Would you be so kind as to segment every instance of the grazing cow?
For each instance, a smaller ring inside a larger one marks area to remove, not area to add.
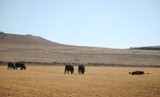
[[[78,68],[78,73],[80,74],[84,74],[85,70],[85,69],[84,65],[79,65]]]
[[[65,66],[65,69],[64,74],[66,74],[66,70],[68,75],[70,70],[71,74],[73,74],[74,70],[74,66],[70,64],[68,64]]]
[[[8,69],[14,69],[15,71],[15,66],[13,62],[9,62],[8,65]]]
[[[15,66],[16,69],[20,67],[21,71],[22,69],[26,70],[26,67],[24,63],[22,62],[17,62],[16,61]]]
[[[138,71],[129,72],[129,74],[136,75],[141,75],[146,74],[142,71],[136,70]]]

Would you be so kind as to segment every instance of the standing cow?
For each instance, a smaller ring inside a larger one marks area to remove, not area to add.
[[[79,65],[78,68],[78,73],[80,74],[84,74],[85,70],[85,69],[84,65]]]
[[[16,69],[20,67],[21,71],[22,69],[26,70],[26,67],[24,63],[22,62],[17,62],[16,61],[15,66]]]
[[[8,65],[8,69],[14,69],[15,71],[15,64],[13,62],[9,62]]]
[[[70,70],[71,74],[73,74],[74,70],[74,66],[70,64],[67,64],[65,67],[64,75],[65,73],[66,75],[66,71],[68,75]]]

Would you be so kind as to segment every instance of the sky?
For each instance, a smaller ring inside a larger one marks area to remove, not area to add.
[[[149,46],[160,45],[160,0],[0,0],[0,30],[7,33],[20,34],[24,35],[29,34],[42,37],[51,41],[60,43],[65,44],[81,46],[90,46],[112,48],[124,48],[145,46]]]

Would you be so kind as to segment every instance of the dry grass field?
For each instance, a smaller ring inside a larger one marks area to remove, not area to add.
[[[158,68],[140,68],[108,67],[98,67],[86,66],[86,71],[85,75],[79,75],[77,72],[77,67],[75,67],[75,71],[73,75],[69,74],[70,75],[64,74],[64,67],[62,66],[27,66],[27,70],[7,70],[7,66],[0,66],[0,97],[160,97],[160,69]],[[132,75],[128,74],[129,71],[133,71],[134,70],[142,70],[150,74],[140,75]]]

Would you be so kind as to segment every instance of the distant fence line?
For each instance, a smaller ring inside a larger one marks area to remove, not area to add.
[[[106,67],[147,67],[160,68],[160,65],[147,65],[141,64],[137,65],[129,64],[116,64],[102,63],[87,63],[83,65],[88,66],[95,66],[99,67],[97,66]],[[34,65],[49,66],[66,66],[64,65],[69,64],[66,62],[67,63],[61,62],[31,62],[21,61],[28,65]],[[9,62],[7,61],[0,61],[0,66],[3,66],[7,64]],[[82,63],[70,63],[71,64],[75,66],[77,66],[81,64],[84,64]]]

